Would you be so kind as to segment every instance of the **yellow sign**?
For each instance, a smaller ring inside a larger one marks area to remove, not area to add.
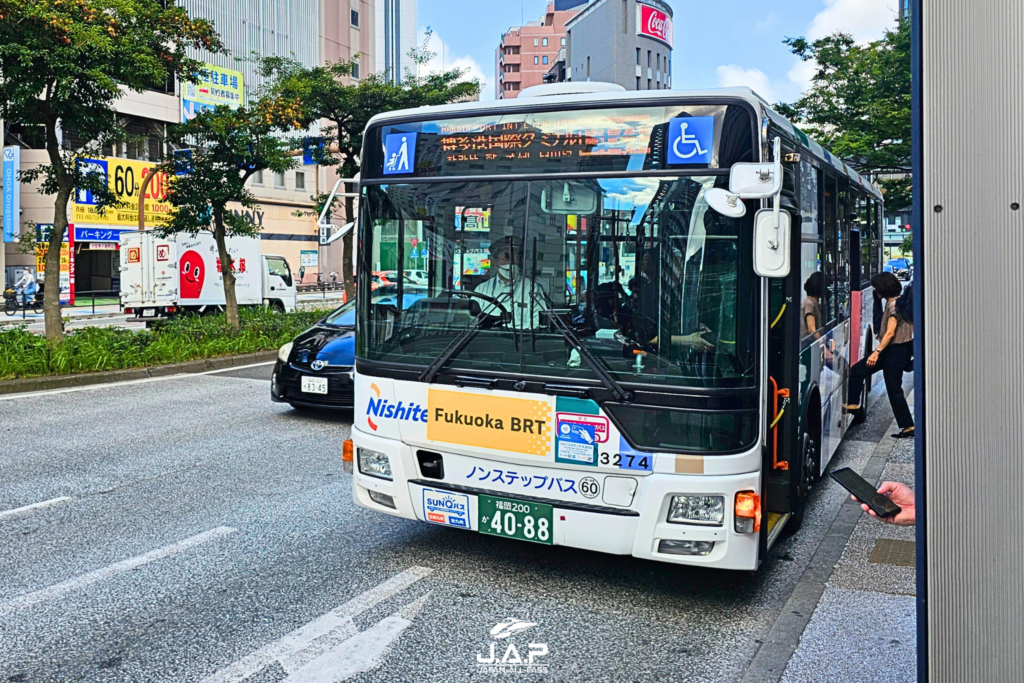
[[[197,74],[199,83],[185,83],[182,100],[183,110],[183,122],[186,122],[202,111],[220,106],[227,106],[235,110],[244,104],[244,80],[241,72],[205,63],[203,69]]]
[[[109,189],[119,201],[125,203],[121,208],[111,207],[101,216],[96,208],[96,199],[89,190],[76,189],[74,196],[73,222],[77,224],[93,224],[138,226],[139,195],[143,181],[152,171],[154,165],[147,162],[115,158],[81,159],[80,166],[84,172],[106,175]],[[168,178],[166,173],[160,172],[152,179],[145,195],[145,221],[147,226],[156,226],[171,213],[171,205],[167,200]]]
[[[427,438],[433,441],[495,449],[540,456],[548,456],[553,430],[552,407],[548,401],[498,397],[489,395],[430,389],[428,397]]]

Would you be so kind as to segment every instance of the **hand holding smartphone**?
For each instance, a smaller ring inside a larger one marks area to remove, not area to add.
[[[865,504],[880,517],[885,518],[894,516],[901,512],[901,508],[890,500],[887,496],[878,493],[876,489],[853,470],[849,468],[841,468],[830,473],[832,478],[860,501]]]

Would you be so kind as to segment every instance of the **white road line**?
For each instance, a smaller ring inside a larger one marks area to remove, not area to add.
[[[142,384],[214,374],[263,366],[273,364],[275,360],[225,368],[197,373],[180,373],[172,375],[110,383],[100,383],[86,386],[30,392],[18,393],[0,396],[0,401],[19,400],[19,399],[62,394],[109,388],[114,388],[137,384]]]
[[[292,674],[305,666],[339,647],[343,647],[359,634],[353,622],[353,618],[412,585],[432,572],[430,568],[414,566],[339,606],[329,612],[204,679],[201,683],[239,683],[277,662],[287,673]],[[407,615],[408,620],[415,616],[414,612]]]
[[[74,499],[70,497],[59,497],[56,498],[5,511],[0,512],[0,520],[15,517],[33,511],[53,506],[65,502],[69,502]]]
[[[31,593],[25,594],[0,604],[0,616],[18,609],[39,603],[101,581],[112,576],[130,571],[145,564],[177,554],[220,537],[235,532],[234,528],[221,526],[156,550],[118,562],[69,580]]]

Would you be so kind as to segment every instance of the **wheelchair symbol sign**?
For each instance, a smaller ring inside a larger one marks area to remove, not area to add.
[[[670,119],[669,124],[667,159],[667,164],[710,164],[712,160],[712,151],[714,139],[714,117],[683,117]]]

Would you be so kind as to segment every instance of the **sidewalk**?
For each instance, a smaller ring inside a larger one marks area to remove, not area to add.
[[[119,304],[95,305],[95,313],[91,306],[63,306],[61,312],[61,318],[92,318],[113,317],[123,314]],[[0,325],[9,324],[22,324],[43,321],[44,317],[42,314],[36,314],[30,311],[25,312],[24,319],[20,310],[15,316],[0,315]]]
[[[885,681],[896,683],[913,683],[916,679],[916,608],[914,527],[899,527],[885,523],[861,513],[842,555],[825,584],[824,590],[781,679],[782,683],[816,683],[829,680],[847,683]],[[877,481],[891,480],[914,486],[914,439],[896,440],[886,436],[878,446],[890,450]],[[894,421],[889,434],[898,431]],[[864,474],[873,483],[870,471]],[[913,404],[912,392],[908,400]]]

